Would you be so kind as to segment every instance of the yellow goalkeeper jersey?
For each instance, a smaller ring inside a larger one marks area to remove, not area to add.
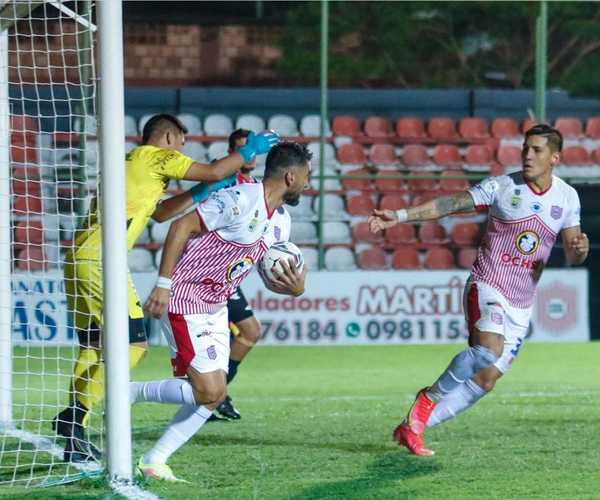
[[[182,179],[194,160],[177,151],[165,149],[149,145],[143,145],[134,149],[127,154],[125,164],[126,176],[127,245],[129,251],[145,228],[158,202],[165,193],[169,183],[170,179]],[[100,260],[101,256],[101,232],[98,220],[98,210],[92,205],[87,226],[76,233],[73,252],[74,259]]]

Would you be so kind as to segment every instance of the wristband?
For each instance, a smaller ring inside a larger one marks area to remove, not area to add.
[[[405,209],[400,209],[395,212],[397,218],[400,223],[404,222],[408,220],[408,211]]]
[[[169,290],[171,289],[172,281],[170,278],[167,278],[162,276],[158,276],[155,286],[156,287],[165,289]]]

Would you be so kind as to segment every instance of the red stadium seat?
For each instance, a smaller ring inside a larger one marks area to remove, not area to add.
[[[530,128],[537,124],[537,122],[536,121],[531,119],[532,118],[527,118],[522,121],[521,129],[522,133],[523,133],[527,132]]]
[[[498,160],[503,166],[507,167],[514,166],[518,166],[522,165],[521,148],[514,146],[503,146],[499,148],[497,155]]]
[[[11,177],[14,179],[25,180],[32,181],[40,179],[40,174],[39,167],[34,165],[12,165],[12,173]]]
[[[400,138],[407,139],[418,138],[422,138],[426,137],[424,125],[421,119],[414,117],[402,117],[397,120],[396,125],[396,135]]]
[[[429,191],[436,190],[438,186],[437,176],[433,172],[411,171],[410,175],[418,176],[422,178],[412,178],[407,180],[408,189],[412,191]]]
[[[589,154],[586,149],[580,146],[573,146],[566,148],[562,151],[562,162],[566,165],[588,165],[593,164]]]
[[[585,133],[589,138],[596,139],[600,139],[600,115],[595,117],[590,117],[587,122],[586,127]]]
[[[456,192],[463,191],[469,189],[470,185],[465,173],[459,170],[444,170],[440,176],[440,180],[439,189],[444,191],[451,192]]]
[[[441,141],[457,138],[455,123],[451,118],[443,117],[434,117],[436,118],[431,118],[428,124],[428,135],[432,138]]]
[[[425,257],[424,267],[427,269],[438,270],[449,269],[455,267],[455,261],[453,253],[449,249],[442,247],[435,247],[428,250]]]
[[[42,213],[42,199],[38,196],[33,196],[15,195],[13,198],[13,211],[19,215],[31,213]]]
[[[384,193],[389,192],[396,193],[405,189],[404,175],[402,173],[384,170],[379,172],[379,175],[387,177],[393,176],[393,178],[376,178],[375,183],[375,188],[380,192]]]
[[[358,256],[358,265],[361,269],[370,270],[383,270],[387,269],[387,265],[386,260],[385,253],[382,248],[376,247],[363,250]]]
[[[429,192],[425,193],[419,194],[413,198],[410,205],[411,207],[418,206],[424,203],[433,199],[437,198],[440,194],[436,192]]]
[[[467,247],[459,249],[457,259],[457,263],[460,268],[470,269],[477,258],[478,252],[477,248],[470,247]]]
[[[43,230],[41,221],[37,220],[29,220],[27,221],[20,221],[16,223],[14,231],[14,241],[15,245],[20,244],[34,244],[39,245],[43,243]]]
[[[402,160],[404,164],[408,167],[420,167],[425,166],[431,163],[427,150],[424,145],[418,144],[408,144],[403,147]]]
[[[483,118],[477,117],[466,117],[461,120],[459,124],[459,131],[460,135],[466,139],[482,139],[490,137],[488,130],[487,122]]]
[[[352,226],[352,234],[354,241],[358,242],[381,243],[383,238],[381,233],[374,234],[370,231],[368,221],[362,221]]]
[[[378,165],[389,165],[398,163],[398,158],[397,158],[394,146],[390,144],[373,144],[369,152],[369,157],[371,162]]]
[[[492,136],[499,139],[504,138],[512,138],[520,136],[520,134],[517,122],[511,118],[500,117],[502,118],[496,118],[492,123],[491,128]]]
[[[468,165],[489,165],[493,160],[493,156],[492,152],[488,146],[481,144],[472,144],[467,147],[465,154],[465,163]]]
[[[490,169],[490,176],[500,176],[505,174],[505,166],[497,162],[492,162]]]
[[[38,129],[36,120],[30,117],[21,115],[10,115],[11,144],[16,145],[23,146],[27,145],[35,148],[37,144],[37,133]]]
[[[400,245],[412,244],[416,243],[416,233],[415,226],[411,224],[399,223],[386,230],[385,235],[386,242],[390,244],[395,246]]]
[[[582,123],[578,118],[570,117],[559,117],[555,122],[555,128],[559,130],[565,139],[570,138],[575,139],[580,138],[583,134],[583,127]]]
[[[389,194],[383,196],[380,201],[379,205],[379,209],[384,210],[384,209],[395,210],[399,210],[408,207],[408,203],[400,196],[396,194]]]
[[[15,260],[16,269],[27,271],[41,271],[46,269],[47,265],[42,246],[28,245],[17,253]]]
[[[594,164],[600,165],[600,148],[596,148],[592,153],[592,159]]]
[[[458,148],[456,145],[448,144],[439,144],[435,146],[433,156],[434,161],[437,165],[441,166],[457,168],[462,168],[462,159]]]
[[[421,266],[419,256],[417,251],[415,247],[409,246],[404,246],[396,249],[393,254],[392,259],[392,269],[419,269]]]
[[[367,162],[362,145],[357,143],[341,144],[337,149],[337,159],[339,163],[346,164],[352,164],[363,165]]]
[[[366,178],[364,179],[356,179],[346,178],[341,180],[343,188],[347,191],[358,190],[363,191],[372,190],[372,181]],[[370,171],[364,168],[349,171],[344,175],[351,176],[357,176],[355,177],[370,175],[371,173]]]
[[[474,246],[479,243],[480,233],[480,229],[478,225],[474,223],[457,223],[452,229],[451,234],[451,238],[454,244],[458,246]]]
[[[11,145],[10,150],[10,158],[12,162],[17,163],[37,163],[37,147],[25,145]]]
[[[35,196],[39,197],[41,192],[41,184],[39,180],[32,180],[20,178],[13,177],[12,186],[13,194],[20,195],[28,195]]]
[[[371,214],[375,208],[375,204],[372,199],[369,195],[362,194],[354,196],[348,198],[347,203],[347,211],[350,215],[361,216],[367,216]]]
[[[446,243],[448,240],[446,232],[444,228],[440,224],[435,221],[426,221],[421,224],[419,230],[419,239],[422,243],[433,244]]]
[[[365,133],[368,137],[377,138],[388,137],[393,136],[390,122],[387,118],[378,116],[371,116],[365,121],[364,128]]]
[[[348,115],[342,115],[334,117],[332,124],[332,130],[335,135],[353,136],[361,134],[359,121],[356,117]]]

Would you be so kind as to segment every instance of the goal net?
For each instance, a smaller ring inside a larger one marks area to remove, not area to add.
[[[73,403],[74,391],[81,390],[81,380],[102,367],[88,367],[80,373],[80,382],[73,387],[73,370],[79,349],[63,278],[65,255],[73,247],[74,231],[85,225],[90,201],[97,191],[98,175],[96,137],[94,34],[90,2],[20,1],[0,2],[0,154],[0,486],[42,486],[71,481],[101,472],[98,462],[64,462],[65,439],[53,429],[53,419]],[[85,433],[100,451],[103,447],[102,402],[92,406],[85,422]]]

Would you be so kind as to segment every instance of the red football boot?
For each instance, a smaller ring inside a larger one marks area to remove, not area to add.
[[[436,453],[432,450],[428,449],[424,447],[423,437],[420,435],[412,431],[406,422],[404,422],[395,428],[393,435],[393,439],[401,446],[405,446],[413,454],[420,456],[431,456]]]
[[[427,422],[432,412],[436,405],[436,403],[429,398],[426,393],[426,387],[418,392],[415,400],[408,413],[407,419],[406,421],[411,431],[420,436],[425,430]]]

